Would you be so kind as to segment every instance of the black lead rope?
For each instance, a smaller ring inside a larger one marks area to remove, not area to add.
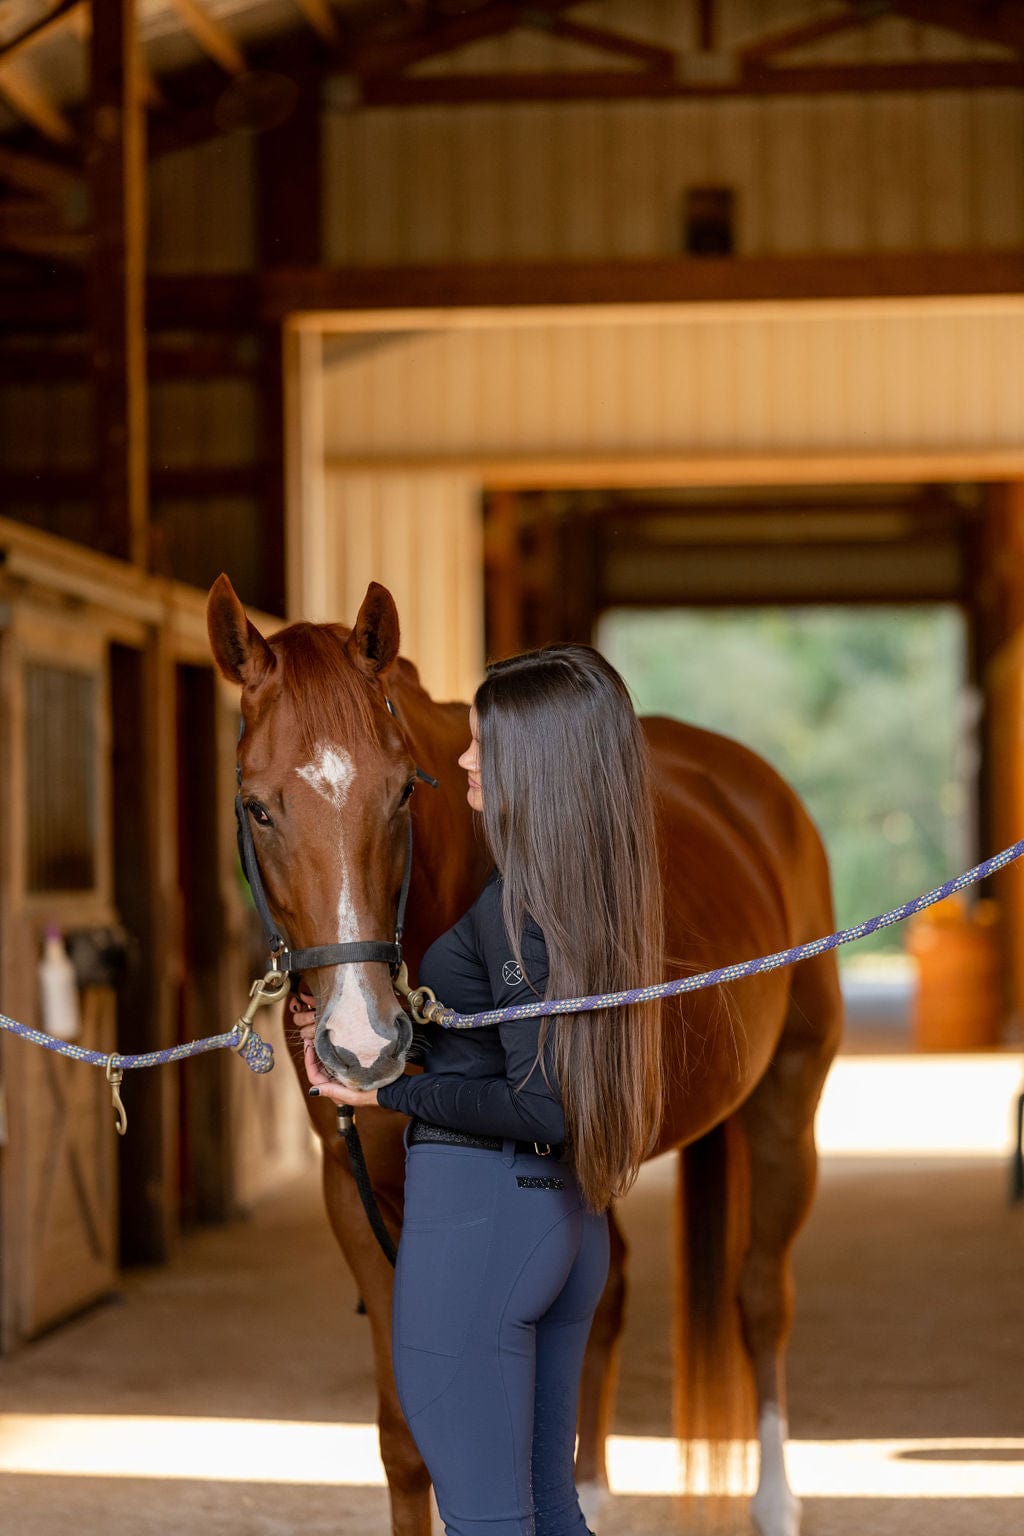
[[[337,1120],[339,1133],[344,1139],[358,1193],[371,1228],[385,1257],[392,1268],[396,1266],[397,1250],[384,1221],[373,1190],[358,1132],[356,1128],[353,1107],[345,1105],[337,1105]]]

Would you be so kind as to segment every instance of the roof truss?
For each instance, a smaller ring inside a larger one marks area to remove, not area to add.
[[[326,77],[340,77],[338,98],[346,109],[489,102],[688,98],[843,92],[1024,89],[1024,6],[1005,0],[806,0],[786,23],[727,47],[722,42],[722,15],[717,0],[698,0],[693,12],[693,48],[680,55],[636,31],[596,24],[592,0],[583,19],[580,0],[482,0],[459,14],[447,0],[405,0],[400,8],[371,0],[359,8],[335,11],[330,0],[294,0],[305,24],[244,52],[228,29],[205,9],[203,0],[169,0],[205,56],[203,62],[153,81],[142,68],[139,82],[151,115],[147,134],[150,156],[215,137],[224,127],[225,74],[243,94],[250,71],[271,70],[298,94],[316,90]],[[28,66],[31,48],[67,29],[87,45],[91,0],[58,0],[45,15],[0,50],[0,94],[27,125],[20,141],[8,143],[40,166],[81,169],[87,111],[62,107],[47,96]],[[842,33],[865,28],[883,12],[1003,48],[1004,56],[854,63],[790,58],[793,52]],[[594,67],[485,72],[419,72],[419,67],[482,41],[524,29],[538,31],[607,56]],[[69,226],[54,233],[54,253],[64,255],[79,244],[82,232]],[[0,179],[23,196],[43,194],[13,173],[11,161]],[[31,223],[24,206],[5,220],[5,230]],[[49,216],[34,212],[35,227],[43,231],[56,215],[51,200]],[[70,168],[56,157],[71,157]]]

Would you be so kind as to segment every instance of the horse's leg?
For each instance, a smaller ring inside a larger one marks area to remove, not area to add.
[[[370,1326],[378,1393],[378,1419],[381,1452],[391,1501],[392,1536],[431,1536],[430,1478],[402,1415],[394,1380],[391,1349],[391,1314],[394,1274],[371,1230],[352,1175],[333,1104],[323,1099],[307,1102],[307,1109],[322,1147],[322,1175],[325,1206],[332,1231],[355,1280]],[[400,1226],[405,1157],[402,1136],[404,1118],[382,1108],[358,1112],[359,1132],[378,1205],[394,1234]],[[298,1031],[286,1026],[285,1043],[304,1096],[309,1088]]]
[[[610,1427],[618,1375],[619,1351],[626,1291],[625,1266],[627,1248],[613,1211],[609,1212],[610,1246],[610,1263],[608,1279],[592,1323],[581,1375],[578,1422],[578,1443],[576,1459],[576,1479],[582,1510],[589,1526],[596,1525],[608,1496],[608,1483],[605,1456],[605,1444]]]
[[[834,957],[829,954],[803,963],[794,973],[787,1020],[772,1064],[739,1114],[750,1146],[750,1243],[740,1275],[739,1302],[745,1342],[753,1363],[757,1394],[761,1473],[750,1513],[761,1536],[798,1536],[801,1504],[789,1489],[784,1453],[787,1430],[784,1354],[792,1318],[793,1296],[789,1258],[794,1238],[809,1209],[815,1188],[817,1160],[813,1131],[814,1113],[824,1080],[839,1041],[843,1016]]]
[[[378,1390],[378,1417],[381,1453],[389,1487],[393,1536],[431,1536],[430,1479],[401,1412],[394,1382],[391,1349],[391,1316],[393,1273],[369,1227],[349,1166],[343,1144],[338,1135],[324,1135],[323,1178],[324,1198],[330,1225],[358,1286],[370,1326]],[[367,1156],[377,1189],[379,1157],[375,1156],[369,1116],[359,1115]]]

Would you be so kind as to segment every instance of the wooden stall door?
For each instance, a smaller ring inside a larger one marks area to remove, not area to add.
[[[0,658],[8,726],[3,745],[5,803],[3,969],[5,1009],[27,1023],[41,1028],[36,968],[47,925],[66,933],[115,924],[111,893],[108,767],[109,703],[103,639],[82,623],[19,608],[3,637]],[[3,1232],[2,1347],[10,1348],[109,1292],[117,1272],[117,1204],[115,1134],[110,1092],[102,1072],[7,1036],[2,1061],[8,1113],[7,1141],[2,1153]],[[108,986],[94,985],[81,990],[81,1045],[108,1053],[115,1049],[114,993]]]

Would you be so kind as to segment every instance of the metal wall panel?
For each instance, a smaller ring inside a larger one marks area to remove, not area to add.
[[[451,474],[351,473],[328,471],[325,489],[325,512],[321,544],[307,556],[319,566],[319,589],[329,612],[321,616],[352,624],[371,579],[387,585],[398,605],[402,635],[402,654],[417,664],[423,684],[436,699],[471,697],[483,667],[482,561],[482,520],[478,489],[470,476]]]
[[[147,259],[149,270],[155,273],[232,271],[252,268],[255,257],[253,141],[250,135],[224,134],[204,145],[164,156],[150,163],[147,192]]]
[[[387,455],[642,453],[837,450],[853,451],[1020,447],[1024,430],[1024,305],[1014,300],[952,304],[831,304],[668,314],[606,323],[567,323],[434,333],[393,341],[327,370],[323,384],[327,459]]]
[[[681,250],[682,193],[692,184],[724,184],[736,189],[738,250],[740,254],[964,248],[1020,244],[1024,237],[1024,92],[974,91],[697,100],[542,103],[325,112],[325,260],[357,264],[528,258],[662,256]],[[894,17],[884,18],[785,56],[790,63],[1009,58],[1007,51]],[[524,29],[505,38],[481,42],[418,66],[416,74],[631,67],[623,58]],[[573,13],[580,18],[682,51],[696,48],[696,8],[669,0],[622,0]],[[793,0],[737,0],[716,6],[719,49],[794,20]]]

